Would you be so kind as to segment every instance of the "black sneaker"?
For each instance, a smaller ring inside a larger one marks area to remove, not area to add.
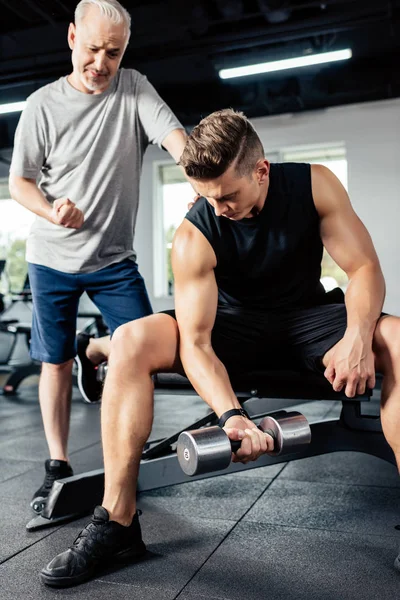
[[[37,513],[40,514],[44,507],[53,484],[54,480],[62,479],[73,475],[73,470],[67,461],[49,459],[45,461],[45,469],[46,473],[44,481],[40,488],[34,494],[30,504],[31,508]]]
[[[101,400],[102,387],[102,382],[97,380],[97,367],[86,357],[86,350],[92,336],[85,333],[79,333],[77,336],[77,353],[75,360],[78,370],[77,377],[78,387],[85,402],[90,403],[95,403]]]
[[[126,527],[114,521],[110,521],[108,512],[103,506],[97,506],[91,521],[79,534],[70,548],[66,551],[56,556],[41,572],[40,576],[43,583],[53,587],[66,587],[81,583],[89,579],[103,567],[105,569],[113,563],[129,563],[142,556],[147,551],[142,539],[140,525],[137,512],[134,516],[131,525]]]

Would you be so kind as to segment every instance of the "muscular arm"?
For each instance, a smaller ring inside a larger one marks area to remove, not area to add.
[[[328,355],[325,362],[326,367],[325,376],[332,384],[334,390],[339,391],[345,388],[345,392],[348,397],[353,397],[356,393],[364,394],[366,386],[373,388],[375,384],[375,368],[372,348],[373,336],[377,321],[380,315],[385,295],[385,283],[378,259],[370,236],[363,224],[355,213],[345,190],[333,173],[320,165],[312,165],[312,188],[315,205],[321,220],[321,237],[324,245],[331,256],[349,277],[349,284],[345,296],[347,315],[347,326],[344,336]]]
[[[211,344],[211,334],[216,316],[218,293],[214,272],[216,257],[209,243],[197,228],[185,219],[175,234],[172,251],[172,263],[175,280],[175,307],[180,336],[180,357],[186,373],[196,391],[219,416],[229,409],[241,407],[231,386],[228,374],[223,364],[216,355]],[[242,440],[241,448],[233,457],[234,461],[246,462],[257,459],[264,452],[273,450],[273,440],[269,435],[261,432],[249,419],[239,416],[234,416],[227,420],[228,425],[224,428],[231,439]]]
[[[199,230],[185,218],[174,238],[172,253],[172,263],[175,281],[175,310],[180,333],[180,357],[186,373],[197,392],[219,416],[226,411],[240,406],[232,388],[226,369],[213,350],[211,343],[211,334],[216,316],[218,293],[214,272],[216,257],[209,243]]]
[[[312,188],[315,205],[320,216],[321,222],[321,238],[328,252],[339,266],[345,271],[349,278],[349,283],[345,297],[348,319],[348,328],[360,330],[372,343],[372,336],[382,309],[385,293],[385,284],[379,261],[369,234],[365,227],[354,211],[352,207],[346,191],[340,182],[330,170],[320,165],[312,165]]]
[[[198,393],[214,411],[219,416],[233,408],[240,408],[240,404],[235,396],[225,367],[215,354],[211,342],[211,335],[216,316],[218,293],[214,272],[216,261],[215,253],[206,239],[194,225],[185,219],[175,234],[172,251],[172,263],[175,280],[175,307],[180,336],[180,357],[187,376]],[[246,462],[257,459],[261,454],[273,450],[274,440],[267,434],[262,433],[251,420],[241,416],[232,416],[224,428],[232,440],[242,440],[241,447],[233,457],[234,461]]]

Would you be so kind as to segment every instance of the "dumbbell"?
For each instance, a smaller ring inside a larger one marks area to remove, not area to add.
[[[179,436],[177,444],[177,454],[179,463],[185,474],[192,476],[225,469],[231,464],[232,452],[236,452],[240,447],[242,441],[232,441],[221,427],[215,426],[183,432]],[[301,413],[294,411],[290,412],[279,411],[263,418],[258,427],[265,433],[269,434],[274,440],[274,450],[267,453],[272,456],[298,452],[311,442],[311,431],[308,421]]]

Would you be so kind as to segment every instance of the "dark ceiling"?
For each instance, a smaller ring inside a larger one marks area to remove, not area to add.
[[[133,27],[131,40],[122,63],[126,67],[133,67],[146,74],[185,125],[195,124],[202,116],[216,109],[231,106],[243,110],[251,117],[309,110],[342,104],[400,97],[400,0],[304,0],[146,0],[125,0],[124,4],[132,15]],[[70,53],[66,40],[67,26],[72,19],[77,0],[0,0],[0,104],[24,99],[37,88],[70,71]],[[218,78],[218,68],[278,59],[318,52],[348,48],[353,50],[353,59],[344,62],[223,81]],[[0,116],[0,149],[10,146],[18,114]]]

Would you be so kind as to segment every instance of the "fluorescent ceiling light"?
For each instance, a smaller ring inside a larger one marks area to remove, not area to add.
[[[21,112],[24,108],[27,102],[23,101],[21,102],[17,102],[6,104],[0,105],[0,114],[3,114],[15,112]]]
[[[352,57],[352,52],[350,48],[344,50],[336,51],[300,57],[250,65],[239,67],[219,70],[219,75],[222,79],[226,79],[264,73],[314,65],[348,59]]]

